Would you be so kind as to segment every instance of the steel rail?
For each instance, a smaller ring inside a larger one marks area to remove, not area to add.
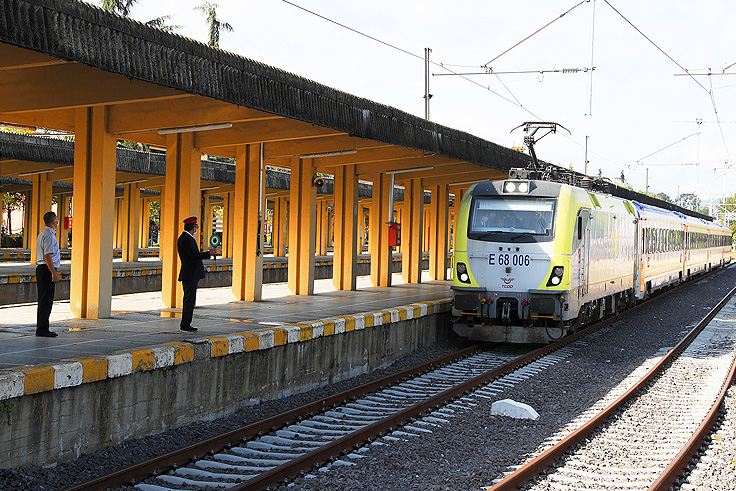
[[[623,405],[649,384],[663,367],[677,357],[708,324],[736,292],[734,287],[723,299],[671,350],[625,393],[598,414],[565,438],[493,486],[489,487],[486,491],[516,491],[518,487],[527,482],[549,467],[571,447],[580,442],[596,429],[601,426],[612,416],[618,412]],[[677,467],[672,472],[679,474],[681,467]],[[687,454],[686,449],[680,453]],[[665,486],[657,489],[667,489]],[[719,406],[715,405],[716,412]]]
[[[119,470],[83,483],[66,488],[62,491],[95,491],[118,487],[164,473],[173,467],[185,465],[212,452],[217,452],[237,442],[262,435],[319,412],[362,394],[372,392],[406,378],[459,358],[466,357],[480,349],[480,345],[474,345],[465,349],[383,378],[242,427]],[[650,301],[666,296],[688,286],[688,282],[652,297],[645,301],[553,343],[542,347],[461,385],[462,389],[456,387],[434,396],[424,402],[433,401],[433,405],[417,411],[418,404],[360,430],[356,434],[367,434],[370,430],[374,436],[405,422],[414,416],[405,416],[411,413],[415,415],[438,405],[478,386],[500,377],[620,319],[619,314],[628,314],[646,306]],[[262,489],[326,460],[359,443],[366,441],[369,437],[354,439],[352,434],[321,447],[292,461],[231,488],[234,491],[245,489]],[[407,418],[402,421],[395,417],[402,414]],[[458,393],[454,396],[447,396],[453,389]],[[716,271],[700,276],[705,278]],[[286,466],[292,467],[287,472]],[[290,466],[291,462],[299,463]]]
[[[91,480],[64,489],[63,491],[94,491],[120,487],[127,483],[148,478],[167,471],[173,466],[183,466],[194,459],[198,459],[213,451],[217,452],[232,444],[267,433],[296,421],[305,415],[314,414],[340,403],[368,392],[372,392],[410,376],[473,354],[482,349],[482,344],[475,344],[469,347],[382,378],[301,406],[296,408],[215,436],[208,439],[170,452]]]
[[[736,380],[736,358],[732,361],[730,370],[719,394],[706,417],[694,434],[672,462],[652,485],[648,489],[648,491],[666,491],[674,484],[685,471],[702,445],[706,436],[710,433],[719,416],[719,409],[725,398],[729,388]],[[736,289],[729,294],[732,295]]]
[[[427,411],[450,401],[467,393],[478,386],[485,384],[556,350],[595,329],[602,327],[602,323],[589,327],[552,344],[537,349],[510,362],[448,389],[403,410],[386,417],[372,424],[283,464],[242,483],[229,488],[230,491],[250,491],[264,489],[298,473],[312,468],[313,465],[321,463],[353,447],[390,431]]]
[[[229,491],[252,491],[265,489],[327,460],[358,445],[392,430],[424,412],[465,394],[479,386],[486,384],[557,350],[579,339],[620,319],[620,316],[616,315],[598,322],[560,340],[532,351],[510,362],[433,396],[403,410],[332,442],[326,444],[310,452],[261,474],[249,480],[231,487]],[[628,314],[646,306],[650,301],[671,294],[688,284],[684,284],[664,292],[622,312]]]

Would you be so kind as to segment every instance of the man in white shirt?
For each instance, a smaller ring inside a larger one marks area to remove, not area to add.
[[[36,273],[38,297],[37,320],[36,336],[43,337],[55,337],[59,334],[49,331],[49,320],[54,298],[56,284],[59,280],[58,268],[60,263],[60,253],[59,244],[55,232],[59,222],[57,216],[54,212],[48,212],[43,215],[45,227],[38,236],[36,244],[37,250],[37,264]]]

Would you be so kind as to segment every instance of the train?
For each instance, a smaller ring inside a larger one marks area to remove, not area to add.
[[[452,259],[453,329],[458,335],[474,340],[497,342],[546,344],[575,332],[582,327],[626,309],[655,293],[731,262],[732,241],[730,228],[698,216],[694,216],[576,185],[545,180],[510,178],[473,184],[462,197],[456,219],[455,241]]]

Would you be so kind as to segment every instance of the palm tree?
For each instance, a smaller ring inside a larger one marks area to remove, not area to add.
[[[219,41],[220,31],[223,29],[230,32],[234,31],[231,25],[227,23],[223,23],[217,18],[216,13],[217,4],[206,0],[202,5],[193,8],[202,12],[206,15],[209,26],[209,40],[208,45],[219,48]]]
[[[153,27],[168,31],[174,31],[183,27],[180,25],[166,25],[165,22],[171,19],[174,15],[165,15],[160,17],[155,18],[146,22],[147,25]]]
[[[101,7],[106,10],[119,14],[124,17],[129,17],[131,8],[138,0],[101,0]]]
[[[124,17],[129,17],[133,5],[139,1],[137,0],[101,0],[101,7],[106,10],[116,13]],[[149,26],[169,31],[173,31],[182,27],[179,25],[165,25],[165,22],[171,19],[172,15],[166,15],[148,21],[145,23]]]

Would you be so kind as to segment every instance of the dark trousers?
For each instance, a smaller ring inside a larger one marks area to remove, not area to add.
[[[36,270],[37,287],[38,295],[37,320],[37,324],[36,333],[43,333],[49,332],[49,319],[52,308],[55,292],[55,288],[56,284],[52,281],[52,276],[51,272],[46,264],[38,264]]]
[[[196,294],[199,279],[193,281],[182,281],[183,291],[184,292],[183,299],[182,317],[180,327],[190,327],[193,315],[193,311],[196,303]]]

